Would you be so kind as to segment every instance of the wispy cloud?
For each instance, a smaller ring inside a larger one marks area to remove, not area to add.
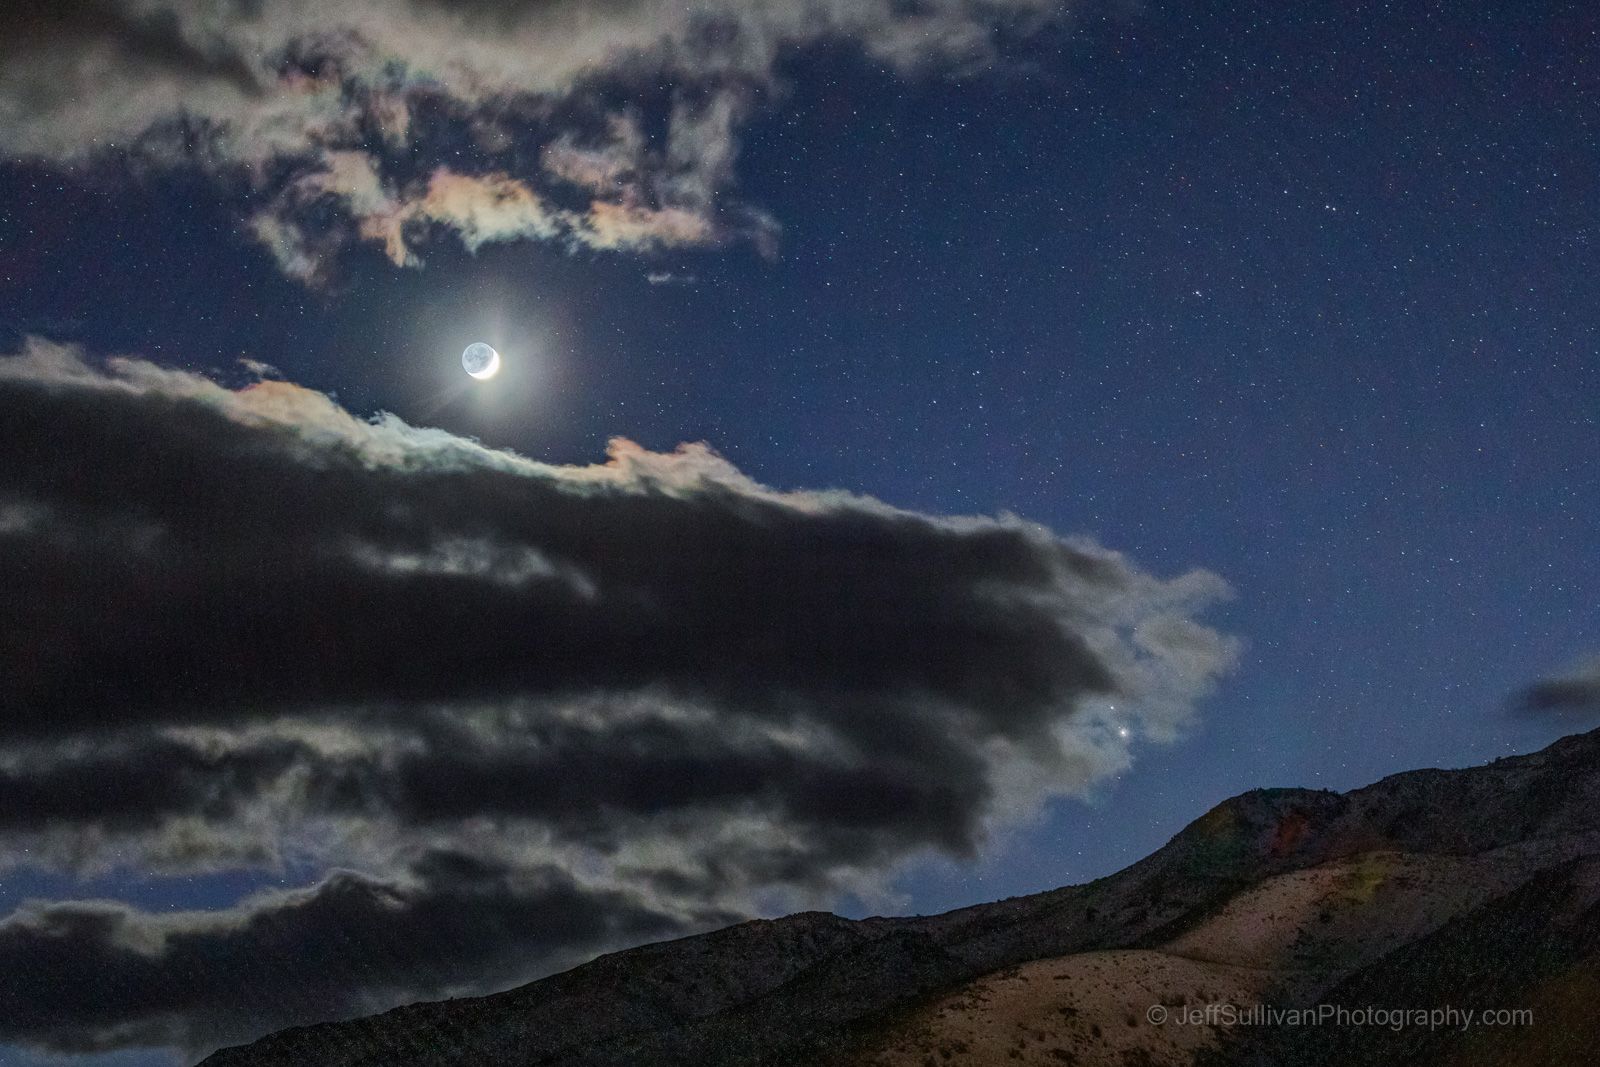
[[[49,5],[11,4],[0,16],[0,151],[77,166],[109,151],[124,152],[156,164],[199,164],[250,190],[251,228],[291,274],[310,280],[328,276],[341,249],[354,240],[379,241],[396,264],[421,262],[406,231],[454,231],[469,245],[527,237],[622,251],[751,240],[770,252],[777,223],[734,195],[739,126],[780,85],[774,71],[781,55],[820,40],[847,40],[906,73],[931,65],[972,73],[993,61],[997,28],[1033,28],[1061,15],[1062,0],[833,0],[795,5],[748,0],[628,0],[600,5],[581,0],[386,0],[185,0],[64,0]],[[340,218],[314,209],[318,198],[339,208]]]

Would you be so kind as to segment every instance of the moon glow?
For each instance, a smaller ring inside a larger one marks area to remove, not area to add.
[[[482,342],[475,342],[467,347],[462,356],[462,366],[472,378],[485,381],[495,376],[501,368],[501,356],[494,348]]]

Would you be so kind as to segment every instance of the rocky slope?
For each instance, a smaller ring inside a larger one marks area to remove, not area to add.
[[[1465,770],[1404,772],[1350,793],[1288,789],[1251,791],[1215,807],[1146,859],[1100,881],[927,917],[850,920],[813,912],[613,954],[571,971],[494,996],[415,1005],[365,1019],[289,1030],[209,1057],[207,1067],[412,1064],[901,1064],[984,1063],[1173,1064],[1386,1062],[1391,1055],[1429,1063],[1567,1062],[1563,1035],[1584,1029],[1557,1019],[1455,1035],[1406,1029],[1151,1024],[1146,1012],[1159,1003],[1174,1019],[1187,1006],[1382,1002],[1385,1006],[1569,1004],[1596,985],[1596,863],[1600,853],[1600,737],[1600,731],[1565,739],[1540,752]]]

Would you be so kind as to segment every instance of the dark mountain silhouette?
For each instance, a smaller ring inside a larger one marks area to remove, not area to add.
[[[809,912],[625,951],[501,994],[405,1007],[369,1018],[291,1029],[208,1057],[206,1067],[407,1065],[842,1064],[1046,1063],[1109,1064],[1586,1063],[1600,1033],[1593,1006],[1600,975],[1600,730],[1473,769],[1405,772],[1349,793],[1295,789],[1255,789],[1216,806],[1143,861],[1099,881],[926,917],[850,919]],[[1178,1020],[1216,1004],[1532,1010],[1532,1023],[1449,1030],[1422,1027],[1239,1025]],[[1147,1012],[1156,1004],[1169,1014],[1165,1025],[1153,1025]]]

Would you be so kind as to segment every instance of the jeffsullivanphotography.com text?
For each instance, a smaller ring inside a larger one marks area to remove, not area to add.
[[[1492,1027],[1530,1026],[1535,1020],[1530,1008],[1472,1008],[1440,1006],[1418,1008],[1360,1005],[1320,1004],[1302,1007],[1280,1007],[1264,1004],[1241,1004],[1214,1002],[1202,1004],[1151,1005],[1146,1013],[1146,1020],[1153,1025],[1205,1026],[1212,1027],[1287,1026],[1381,1027],[1397,1031],[1412,1028],[1468,1030],[1475,1026]]]

